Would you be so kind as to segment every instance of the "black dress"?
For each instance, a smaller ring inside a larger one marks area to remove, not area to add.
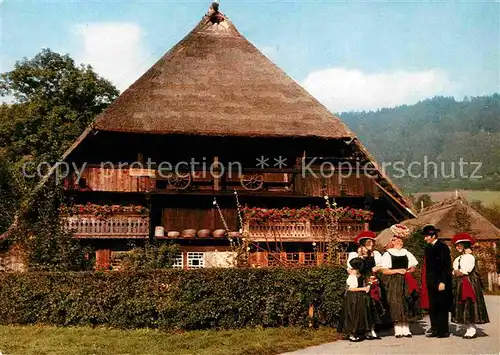
[[[385,275],[385,283],[387,290],[387,296],[391,319],[395,322],[406,322],[418,315],[418,293],[416,292],[408,293],[408,286],[404,275],[398,274],[393,274],[391,275]],[[391,269],[408,269],[408,258],[406,255],[402,256],[396,256],[389,253],[391,260]]]
[[[368,257],[363,258],[364,262],[364,265],[361,271],[361,273],[365,280],[364,279],[365,284],[369,284],[371,275],[377,278],[378,282],[371,290],[368,294],[371,305],[370,309],[373,313],[371,318],[374,320],[375,324],[379,325],[385,321],[387,323],[388,313],[388,306],[386,298],[386,293],[384,289],[382,281],[377,274],[371,270],[376,266],[375,258],[373,255]]]
[[[374,309],[367,293],[360,291],[351,291],[347,290],[345,293],[343,309],[340,315],[339,322],[337,329],[338,333],[361,335],[371,331],[376,321],[372,316],[376,313]],[[364,276],[357,277],[358,283],[358,287],[365,287]]]
[[[456,283],[453,296],[454,300],[452,312],[452,320],[454,323],[465,324],[482,324],[489,323],[489,319],[483,294],[483,285],[480,276],[477,271],[477,262],[474,266],[473,270],[466,275],[456,278]],[[469,298],[462,300],[463,283],[469,281],[475,296],[475,302]],[[460,258],[459,260],[459,270],[460,268]]]

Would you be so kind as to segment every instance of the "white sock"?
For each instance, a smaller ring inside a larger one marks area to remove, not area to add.
[[[402,329],[403,335],[407,335],[411,334],[409,327],[409,324],[405,323],[404,325],[403,323]]]
[[[470,324],[467,330],[468,335],[470,336],[474,336],[476,333],[476,328],[474,324],[471,325]]]
[[[374,329],[372,329],[371,332],[371,336],[376,337],[377,337],[377,335]]]
[[[402,335],[402,326],[398,325],[395,325],[394,327],[395,333],[395,335]]]

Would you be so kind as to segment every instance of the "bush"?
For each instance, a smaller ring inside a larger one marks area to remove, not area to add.
[[[164,243],[158,242],[154,243],[147,241],[143,247],[135,247],[122,257],[121,264],[122,269],[126,269],[138,271],[143,269],[143,271],[169,268],[173,266],[176,258],[181,251],[180,246],[174,243]]]
[[[315,321],[325,325],[334,325],[341,311],[346,274],[345,269],[330,267],[279,269],[204,269],[187,271],[175,269],[141,272],[60,272],[43,272],[0,275],[0,324],[48,324],[65,326],[76,325],[103,325],[121,328],[151,328],[191,330],[195,329],[218,328],[228,329],[249,326],[275,327],[292,325],[307,326],[311,320],[308,315],[309,305],[315,305]]]

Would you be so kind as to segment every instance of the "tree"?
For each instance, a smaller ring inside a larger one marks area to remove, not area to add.
[[[26,248],[28,267],[42,269],[56,269],[61,266],[66,269],[77,269],[86,262],[82,261],[83,249],[69,236],[61,230],[57,210],[60,199],[61,186],[56,184],[46,185],[34,198],[33,187],[40,182],[40,175],[30,180],[21,174],[21,167],[25,162],[54,164],[96,116],[106,108],[119,94],[118,90],[107,80],[98,76],[90,66],[81,65],[77,66],[69,55],[63,55],[53,52],[49,49],[44,49],[32,59],[24,59],[16,63],[12,71],[0,75],[0,95],[4,96],[11,95],[15,100],[13,104],[3,104],[0,109],[0,235],[9,227],[17,214],[16,224],[18,231],[11,237]],[[36,207],[32,202],[36,197]]]
[[[424,209],[425,208],[431,206],[433,203],[431,196],[427,194],[423,194],[418,197],[418,198],[415,205],[419,209],[420,209],[422,205]]]
[[[81,245],[77,239],[74,239],[72,233],[63,229],[61,223],[59,208],[61,190],[53,188],[49,185],[43,188],[43,194],[44,198],[38,201],[35,208],[31,209],[31,213],[22,220],[21,226],[11,239],[21,247],[25,257],[28,270],[47,271],[76,271],[91,270],[94,262],[90,256],[92,249]]]
[[[22,157],[38,160],[56,160],[62,154],[83,131],[92,120],[101,112],[118,96],[119,92],[109,81],[98,76],[90,66],[76,66],[73,59],[68,55],[61,55],[48,49],[44,49],[32,59],[24,59],[16,63],[13,70],[2,74],[0,78],[0,92],[1,96],[12,95],[16,101],[13,105],[3,105],[0,111],[0,150],[6,150],[10,159],[18,160]]]
[[[395,182],[404,187],[407,192],[436,191],[454,189],[500,189],[500,181],[498,171],[500,157],[500,94],[494,94],[489,96],[471,97],[460,102],[452,98],[438,97],[422,101],[414,105],[406,105],[388,109],[382,109],[375,112],[342,113],[341,117],[357,134],[370,151],[382,162],[405,162],[405,167],[410,168],[410,163],[417,162],[424,164],[420,167],[414,165],[411,169],[414,174],[422,173],[422,177],[414,178],[409,173],[399,179],[400,173],[394,169],[394,165],[388,166],[387,172],[395,177]],[[474,162],[481,162],[482,166],[478,175],[483,175],[481,179],[461,175],[459,167],[460,158],[466,163],[464,175],[470,175],[475,169],[476,164],[468,164]],[[438,173],[435,178],[432,162],[438,164]],[[430,163],[425,176],[425,158]]]

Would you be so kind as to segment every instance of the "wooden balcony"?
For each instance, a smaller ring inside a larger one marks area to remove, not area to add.
[[[64,229],[73,233],[75,238],[84,239],[109,239],[114,238],[141,239],[149,237],[149,217],[142,215],[121,215],[105,218],[101,218],[91,215],[77,215],[79,216],[62,217],[62,223]]]
[[[276,222],[261,224],[254,224],[246,222],[243,230],[248,234],[251,240],[257,242],[300,242],[327,241],[329,234],[326,224],[322,223],[300,222]],[[362,231],[368,229],[368,224],[363,222],[351,221],[343,221],[339,223],[338,233],[340,241],[351,241]]]

